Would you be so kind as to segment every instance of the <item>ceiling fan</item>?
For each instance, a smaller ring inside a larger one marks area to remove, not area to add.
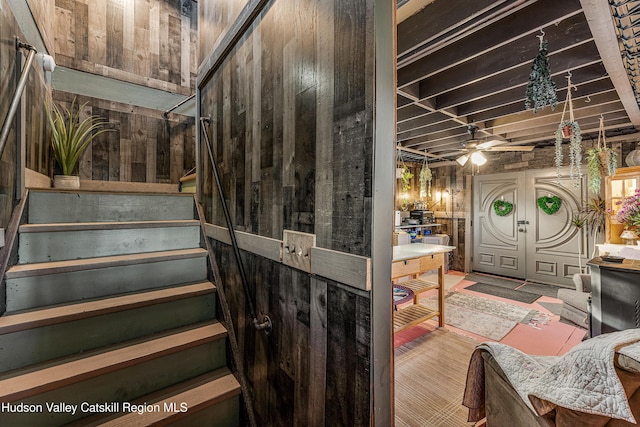
[[[505,141],[497,139],[490,140],[482,142],[479,140],[475,139],[475,133],[479,128],[475,125],[468,125],[467,130],[471,137],[471,139],[463,144],[463,149],[464,153],[455,160],[462,166],[464,166],[470,158],[474,165],[481,166],[487,162],[487,157],[481,152],[490,151],[494,152],[503,151],[501,152],[510,151],[508,152],[517,151],[528,152],[533,150],[535,146],[508,146],[502,145]]]

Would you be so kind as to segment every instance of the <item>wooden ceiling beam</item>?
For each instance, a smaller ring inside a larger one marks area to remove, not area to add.
[[[521,101],[492,108],[484,111],[468,114],[468,116],[478,121],[490,122],[497,119],[524,112],[524,101]],[[585,96],[574,97],[574,102],[587,102],[591,97],[600,93],[613,90],[613,84],[607,79],[604,81],[610,83],[602,83],[602,86],[598,85],[598,89],[602,89],[596,91],[596,85],[583,88],[579,93]],[[565,95],[559,97],[560,103],[560,107],[556,106],[556,110],[563,107],[562,101],[566,96],[566,92],[564,89],[561,93],[565,94]],[[548,107],[540,110],[536,114],[540,114],[551,111],[556,111],[551,109]]]
[[[554,111],[547,109],[539,111],[535,113],[531,110],[522,111],[516,114],[511,115],[490,120],[485,122],[488,127],[493,129],[500,128],[507,128],[512,125],[525,122],[534,123],[538,121],[551,121],[556,120],[559,124],[565,101],[558,103]],[[580,118],[580,111],[593,105],[607,104],[613,102],[618,101],[616,91],[612,90],[607,92],[589,96],[589,103],[586,97],[581,97],[573,98],[573,108],[576,119]],[[565,116],[568,116],[568,110]]]
[[[426,109],[422,106],[419,106],[412,102],[411,104],[403,107],[397,110],[397,123],[401,123],[407,120],[415,119],[417,117],[423,116],[433,112]]]
[[[419,127],[415,128],[410,131],[406,132],[398,132],[397,137],[397,141],[399,142],[407,140],[445,130],[449,130],[455,128],[457,128],[461,125],[451,120],[446,120],[448,121],[443,121],[436,124]]]
[[[583,116],[578,120],[581,130],[590,128],[599,124],[601,114],[605,120],[605,124],[611,122],[621,120],[629,121],[624,110],[621,103],[607,105],[607,108],[593,110],[592,114]],[[503,135],[513,142],[531,137],[532,134],[545,134],[549,137],[553,137],[558,127],[559,122],[552,122],[536,126],[533,131],[530,127],[514,130]]]
[[[505,84],[527,83],[533,59],[525,60],[514,52],[510,55],[505,52],[499,58],[483,63],[471,63],[464,67],[456,67],[442,74],[420,82],[420,97],[423,99],[440,96],[450,91],[470,86],[476,83],[486,84],[485,94],[493,88],[503,86],[507,77],[511,80]],[[575,44],[569,45],[561,52],[555,52],[549,55],[549,64],[554,73],[560,73],[564,70],[571,69],[599,61],[599,57],[592,40],[588,39]],[[470,97],[478,96],[479,94],[470,94]]]
[[[494,75],[499,74],[507,70],[526,65],[530,72],[531,65],[539,50],[539,41],[534,35],[519,39],[491,50],[479,56],[471,57],[467,60],[447,69],[442,72],[425,77],[426,73],[414,75],[409,78],[403,69],[398,70],[397,83],[400,88],[420,82],[421,86],[421,97],[431,96]],[[584,43],[592,38],[588,25],[583,15],[575,15],[565,20],[561,25],[550,27],[544,38],[549,43],[549,58],[575,46]],[[443,80],[447,80],[445,90],[439,90]]]
[[[471,2],[466,0],[455,0],[451,1],[439,1],[428,5],[419,12],[397,25],[397,51],[400,55],[429,43],[459,27],[506,1],[507,0],[475,0]],[[423,25],[428,21],[431,25]]]
[[[631,84],[621,58],[617,37],[611,16],[611,11],[608,2],[597,0],[580,0],[589,26],[593,35],[598,51],[609,74],[631,121],[636,128],[640,128],[640,109],[634,95]]]
[[[439,95],[436,99],[437,105],[442,108],[453,106],[460,106],[465,102],[470,102],[482,99],[488,99],[506,92],[516,94],[505,103],[522,100],[524,109],[524,102],[530,69],[530,65],[520,67],[461,88]],[[594,57],[585,58],[585,63],[578,63],[574,60],[570,63],[568,59],[559,58],[553,61],[552,78],[556,84],[557,92],[567,87],[566,71],[570,68],[573,76],[572,81],[576,86],[585,81],[591,80],[596,77],[601,77],[607,74],[598,58]],[[564,97],[558,94],[558,99],[564,99]],[[518,89],[517,93],[511,90]]]
[[[415,129],[440,123],[450,120],[449,117],[437,112],[434,112],[429,114],[420,116],[410,120],[404,122],[397,125],[397,133],[406,132]]]
[[[522,138],[513,139],[510,145],[525,145],[529,144],[546,145],[551,145],[555,143],[555,130],[548,132],[537,132]],[[625,129],[634,129],[630,121],[620,118],[610,123],[610,125],[605,125],[605,131]],[[599,119],[598,122],[581,130],[582,135],[584,140],[589,140],[593,138],[597,138],[597,133],[599,129]],[[608,137],[607,142],[612,142]]]
[[[511,113],[524,109],[526,85],[520,85],[506,91],[500,92],[476,99],[457,105],[459,113],[466,116],[474,116],[491,111],[510,104],[517,104],[518,110],[509,111]],[[613,89],[613,85],[607,76],[591,77],[582,72],[580,80],[575,84],[578,88],[577,94],[588,94],[601,92],[607,90]],[[565,87],[557,86],[557,97],[561,100],[566,98],[566,83],[567,79],[563,77]],[[576,71],[572,71],[573,76],[577,77]],[[594,64],[595,67],[602,64]],[[553,79],[558,81],[560,84],[560,79]],[[495,114],[491,119],[497,117]],[[572,77],[572,82],[576,81]]]
[[[543,28],[553,25],[576,14],[581,13],[579,0],[575,0],[559,2],[555,0],[539,0],[533,4],[501,19],[497,25],[486,27],[447,46],[409,63],[398,60],[398,79],[399,83],[421,80],[476,57],[489,53],[493,50],[507,45],[524,37],[532,37]],[[500,26],[500,31],[496,31],[496,26]]]

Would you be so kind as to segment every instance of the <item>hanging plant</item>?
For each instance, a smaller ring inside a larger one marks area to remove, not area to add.
[[[588,180],[589,189],[595,193],[599,193],[602,178],[609,175],[614,175],[617,168],[617,160],[613,149],[606,146],[606,142],[604,128],[604,120],[601,115],[597,146],[591,149],[587,150],[586,154],[587,158]]]
[[[411,189],[410,182],[413,177],[413,175],[410,171],[409,167],[405,166],[402,175],[401,179],[402,181],[402,192],[406,192]]]
[[[493,204],[494,211],[497,215],[502,217],[505,216],[509,215],[513,210],[514,209],[514,205],[510,202],[499,199],[500,200],[495,200]]]
[[[557,196],[542,196],[537,199],[537,204],[543,212],[544,211],[547,215],[552,215],[559,211],[561,204],[562,200]]]
[[[582,163],[582,140],[580,126],[574,118],[572,103],[571,90],[577,90],[571,83],[571,72],[568,76],[567,97],[564,106],[561,121],[555,133],[555,163],[558,170],[556,175],[561,176],[560,169],[562,165],[563,159],[562,143],[564,138],[570,138],[569,148],[570,166],[570,176],[575,182],[576,187],[580,185],[579,179],[582,177],[581,167]],[[569,119],[565,121],[565,113],[568,106],[569,112]]]
[[[575,121],[569,121],[565,120],[559,125],[555,135],[556,139],[555,146],[556,150],[555,155],[555,163],[559,169],[562,165],[563,159],[562,144],[565,133],[570,132],[569,154],[570,160],[570,178],[577,180],[582,176],[581,168],[582,162],[582,139],[579,124]],[[558,170],[558,176],[560,176],[560,172]]]
[[[548,58],[548,43],[543,41],[544,31],[542,35],[537,37],[540,39],[540,45],[538,53],[533,63],[526,90],[525,101],[525,107],[528,109],[533,107],[534,114],[539,109],[543,109],[548,103],[553,111],[557,103],[556,85],[551,78],[551,73]]]
[[[419,196],[420,198],[431,197],[431,191],[432,171],[428,166],[427,159],[425,156],[422,168],[419,175],[420,185],[420,191]]]

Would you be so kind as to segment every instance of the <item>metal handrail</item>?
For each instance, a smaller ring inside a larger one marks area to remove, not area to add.
[[[253,301],[251,297],[245,270],[240,254],[235,232],[222,186],[217,165],[213,156],[211,145],[205,123],[208,125],[211,121],[211,117],[201,117],[200,119],[203,129],[203,133],[205,137],[206,144],[212,166],[217,187],[230,236],[236,260],[238,265],[242,283],[252,321],[251,322],[254,328],[259,331],[263,331],[268,335],[272,328],[272,323],[270,318],[266,314],[263,318],[262,322],[258,321]]]
[[[195,94],[192,94],[178,103],[172,107],[166,110],[162,113],[164,118],[168,118],[169,113],[178,108],[189,101],[195,97]]]
[[[23,48],[29,50],[29,54],[28,56],[20,78],[16,88],[16,91],[11,102],[7,116],[3,124],[2,129],[0,132],[0,159],[3,153],[11,126],[19,105],[19,100],[24,90],[27,81],[28,73],[36,53],[37,53],[36,49],[31,45],[21,42],[16,37],[16,50]]]

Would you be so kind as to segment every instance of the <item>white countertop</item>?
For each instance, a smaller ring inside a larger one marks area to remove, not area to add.
[[[414,243],[410,244],[393,246],[393,262],[420,257],[427,255],[449,252],[457,248],[454,246],[447,246],[434,244],[418,243]]]

